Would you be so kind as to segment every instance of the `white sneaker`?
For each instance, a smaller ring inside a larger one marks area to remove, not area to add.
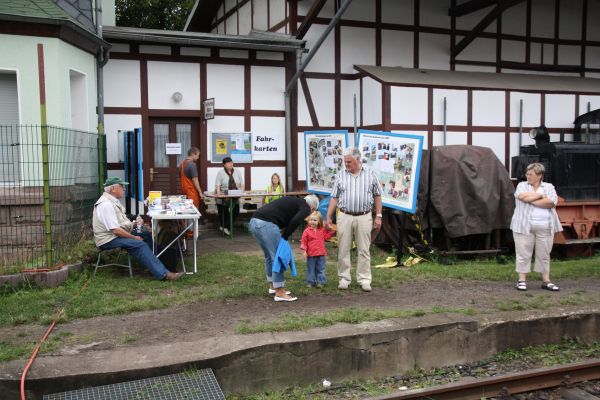
[[[219,226],[219,231],[223,232],[223,227]]]
[[[350,283],[344,280],[340,280],[338,285],[338,289],[344,290],[348,289]]]
[[[230,235],[230,231],[226,228],[223,228],[223,231],[225,235],[229,236]]]
[[[274,289],[269,288],[268,290],[268,294],[272,295],[276,293],[276,290]],[[292,292],[286,290],[285,293],[287,295],[288,295]]]
[[[368,283],[364,283],[361,285],[361,289],[366,292],[371,292],[372,290],[371,285]]]

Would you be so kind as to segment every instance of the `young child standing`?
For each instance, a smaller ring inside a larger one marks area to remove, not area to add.
[[[323,228],[323,220],[320,212],[314,211],[306,219],[308,226],[304,231],[302,235],[300,248],[303,250],[303,255],[307,263],[306,283],[307,287],[313,287],[322,288],[326,283],[326,253],[325,241],[332,237],[336,233],[332,230],[328,231]]]
[[[282,197],[283,196],[277,193],[284,193],[285,191],[278,174],[274,173],[271,178],[271,184],[267,186],[267,192],[273,194],[265,197],[264,203],[267,204]]]

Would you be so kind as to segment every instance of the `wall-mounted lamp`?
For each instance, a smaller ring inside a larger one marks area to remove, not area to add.
[[[183,97],[182,93],[178,92],[174,92],[171,97],[174,102],[176,103],[180,103],[183,99]]]

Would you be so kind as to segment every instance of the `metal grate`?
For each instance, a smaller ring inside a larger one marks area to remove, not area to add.
[[[139,380],[82,389],[54,394],[44,395],[42,400],[134,400],[143,399],[166,400],[194,399],[211,400],[215,399],[226,400],[211,369],[203,369]]]

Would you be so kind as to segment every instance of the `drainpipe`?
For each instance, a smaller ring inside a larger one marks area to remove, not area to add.
[[[443,102],[443,145],[446,146],[447,140],[447,99],[448,98],[444,97]]]
[[[98,166],[99,190],[101,191],[106,178],[106,137],[104,131],[104,115],[103,92],[103,68],[109,60],[108,53],[108,49],[104,49],[102,45],[98,51],[97,60],[97,104],[98,126]],[[95,11],[96,21],[96,33],[102,40],[102,0],[96,0],[96,7]]]
[[[520,99],[519,112],[519,129],[518,144],[519,152],[522,145],[523,121],[523,101],[524,100]]]
[[[286,171],[287,187],[291,188],[293,184],[291,137],[291,91],[295,88],[298,79],[312,59],[330,32],[337,24],[352,0],[345,0],[330,22],[325,31],[324,31],[308,54],[303,63],[298,67],[296,72],[287,85],[284,93],[285,105],[286,130],[285,134],[286,142]],[[298,56],[302,53],[298,52]]]

